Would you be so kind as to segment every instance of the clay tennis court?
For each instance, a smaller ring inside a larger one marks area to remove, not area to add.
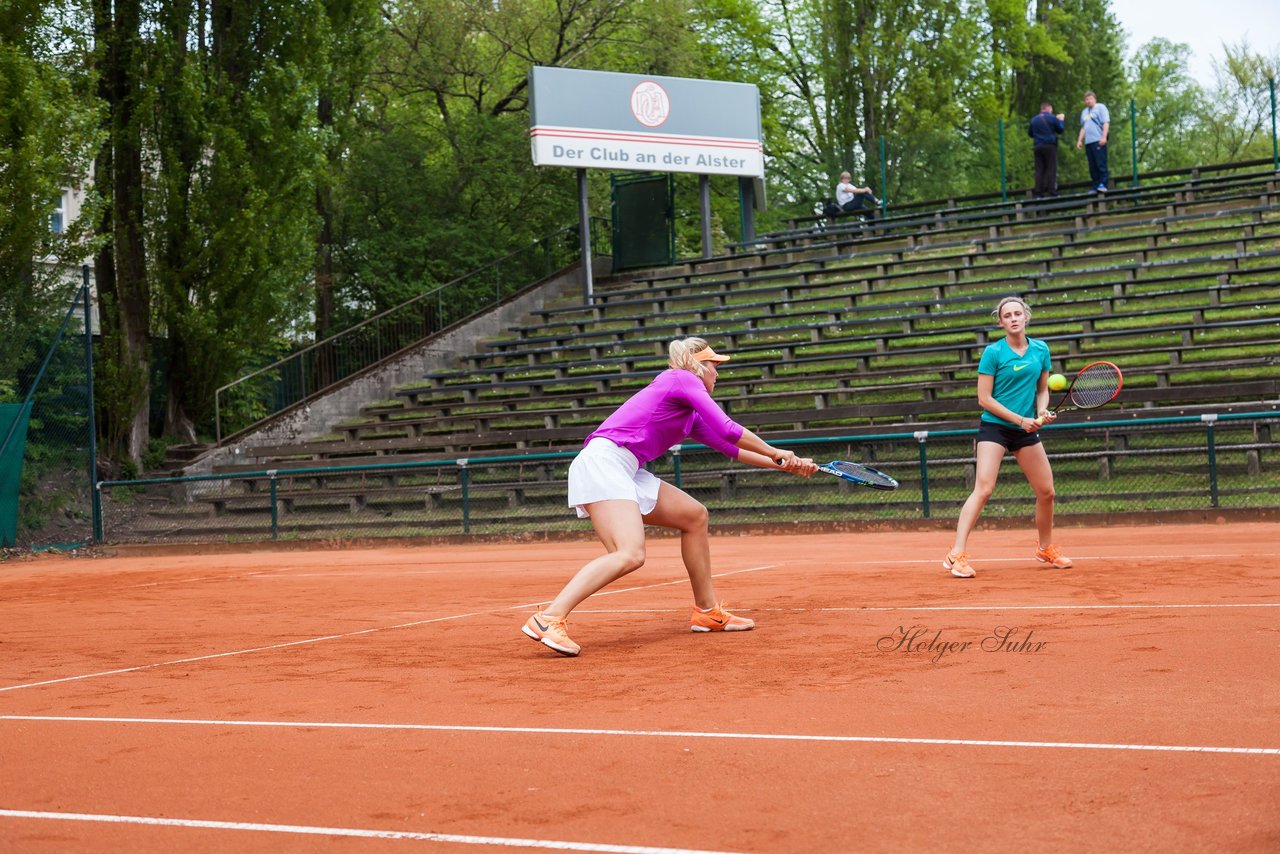
[[[29,852],[80,850],[465,851],[528,849],[616,851],[1280,850],[1280,524],[1242,523],[1063,530],[1072,571],[1046,569],[1032,560],[1030,531],[981,531],[972,540],[977,579],[953,580],[937,564],[950,539],[944,532],[718,537],[712,543],[720,595],[759,625],[752,633],[690,634],[688,593],[675,539],[650,540],[648,565],[581,606],[569,626],[584,650],[578,659],[559,657],[520,634],[522,621],[600,547],[588,542],[164,555],[145,551],[98,559],[47,558],[0,565],[0,849]]]

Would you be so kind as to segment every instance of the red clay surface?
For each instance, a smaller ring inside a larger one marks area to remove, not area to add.
[[[583,655],[565,659],[520,635],[519,626],[599,545],[579,543],[39,560],[0,564],[0,851],[276,851],[471,851],[524,849],[777,851],[1280,850],[1280,525],[1237,524],[1064,530],[1061,541],[1077,568],[1054,571],[1034,562],[1029,531],[982,531],[972,539],[977,579],[954,580],[938,566],[950,536],[941,532],[714,538],[719,594],[759,624],[753,633],[707,635],[688,632],[689,593],[674,539],[651,540],[647,565],[579,608],[569,625]],[[409,834],[391,839],[304,833],[316,827]],[[220,827],[145,826],[137,818],[229,823]],[[1253,753],[1148,748],[1257,748]],[[917,632],[911,651],[898,644],[902,631]]]

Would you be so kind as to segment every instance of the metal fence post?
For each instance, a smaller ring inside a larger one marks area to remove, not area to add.
[[[881,188],[880,201],[881,199],[881,217],[887,216],[887,202],[888,201],[886,151],[884,138],[882,134],[878,139],[880,158]]]
[[[278,539],[279,527],[279,521],[277,497],[277,470],[269,470],[267,473],[269,477],[271,520],[271,533],[273,541]]]
[[[912,434],[918,443],[919,453],[919,464],[921,480],[922,508],[923,518],[930,518],[930,510],[927,453],[927,443],[928,431],[916,431]]]
[[[1271,78],[1269,82],[1271,106],[1271,111],[1273,146],[1273,171],[1280,172],[1280,145],[1277,140],[1277,119],[1276,96],[1276,88],[1275,79]]]
[[[1130,102],[1131,159],[1132,163],[1133,188],[1139,188],[1139,171],[1136,138],[1136,113],[1135,100],[1131,97]]]
[[[468,458],[458,459],[456,464],[459,468],[460,483],[462,495],[462,510],[463,534],[470,534],[469,480]]]
[[[1002,202],[1007,202],[1006,162],[1005,155],[1004,130],[1003,120],[998,118],[998,137],[1000,180]]]
[[[1207,413],[1200,416],[1206,426],[1207,436],[1208,464],[1209,468],[1211,506],[1217,508],[1219,503],[1215,435],[1215,423],[1218,417],[1217,413]]]
[[[90,273],[89,265],[85,264],[82,268],[82,282],[85,332],[84,347],[87,393],[87,420],[88,466],[89,483],[93,497],[91,510],[92,526],[92,542],[99,544],[102,540],[102,518],[100,497],[94,487],[97,481],[96,474],[97,459],[93,351],[93,331],[91,314]]]
[[[682,468],[681,449],[680,445],[675,445],[670,448],[673,459],[673,476],[674,484],[677,488],[681,488],[682,482]]]
[[[93,537],[95,543],[101,543],[104,538],[104,534],[102,518],[102,502],[101,493],[102,481],[96,481],[93,485],[92,494],[93,516],[93,526],[94,524]]]

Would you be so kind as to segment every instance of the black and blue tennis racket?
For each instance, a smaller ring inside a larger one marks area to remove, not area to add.
[[[898,481],[889,475],[875,468],[855,462],[843,461],[832,461],[818,466],[818,471],[863,486],[879,490],[893,490],[899,487]]]
[[[818,466],[817,471],[863,486],[879,490],[893,490],[899,487],[898,481],[889,475],[875,468],[860,463],[835,460]],[[779,465],[783,464],[783,460],[778,460]]]

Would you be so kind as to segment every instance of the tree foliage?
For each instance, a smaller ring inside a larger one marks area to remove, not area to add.
[[[91,95],[92,77],[85,56],[89,45],[79,32],[66,26],[67,7],[33,0],[10,0],[0,7],[0,341],[0,378],[11,378],[25,365],[44,354],[35,352],[33,332],[56,323],[79,280],[78,265],[91,250],[91,214],[77,221],[62,220],[56,232],[50,224],[59,197],[72,186],[83,186],[88,179],[97,133],[97,107]]]
[[[147,203],[157,330],[166,340],[168,373],[165,433],[195,440],[194,424],[208,421],[215,391],[255,356],[270,350],[280,321],[296,317],[308,299],[307,276],[314,259],[316,226],[315,187],[322,154],[315,124],[326,16],[321,2],[213,0],[206,20],[191,0],[167,0],[156,7],[161,24],[150,42],[149,72],[153,89],[166,94],[149,105],[146,144],[153,181],[148,184]]]
[[[1083,91],[1093,88],[1112,111],[1112,172],[1130,169],[1129,97],[1136,103],[1138,163],[1146,170],[1270,154],[1268,85],[1280,62],[1241,43],[1225,47],[1214,86],[1200,87],[1187,75],[1188,48],[1159,39],[1127,53],[1107,0],[518,0],[498,3],[458,0],[6,0],[0,9],[0,329],[6,337],[35,315],[46,316],[70,265],[94,252],[103,328],[99,367],[100,421],[109,452],[137,459],[152,427],[187,440],[208,432],[215,389],[244,371],[492,261],[577,219],[573,170],[533,167],[528,153],[528,77],[534,64],[747,82],[759,87],[771,207],[763,226],[830,196],[836,174],[848,168],[894,203],[1027,186],[1032,172],[1026,123],[1045,99],[1068,116],[1059,174],[1065,183],[1088,172],[1073,145]],[[50,201],[63,185],[87,180],[92,157],[95,189],[85,216],[64,234],[49,233]],[[676,176],[679,251],[699,252],[697,176]],[[738,184],[733,178],[711,178],[716,243],[738,237]],[[609,175],[594,171],[588,180],[594,211],[607,211]],[[5,348],[0,379],[19,355]],[[149,388],[155,365],[164,366],[159,390]]]

